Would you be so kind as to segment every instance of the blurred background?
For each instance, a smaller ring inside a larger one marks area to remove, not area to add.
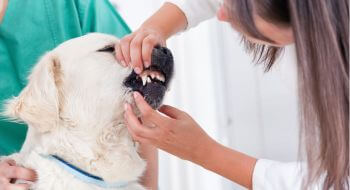
[[[294,47],[287,47],[283,56],[270,72],[264,74],[264,67],[252,63],[252,57],[245,52],[239,36],[228,24],[219,22],[215,17],[186,32],[179,34],[167,41],[167,45],[173,51],[175,62],[175,74],[170,90],[167,95],[165,102],[189,113],[212,138],[229,147],[259,158],[271,159],[281,161],[295,161],[298,157],[298,123],[296,73]],[[238,185],[205,169],[161,151],[160,156],[160,190],[221,190],[244,189]],[[132,30],[135,30],[165,2],[162,0],[111,0]]]

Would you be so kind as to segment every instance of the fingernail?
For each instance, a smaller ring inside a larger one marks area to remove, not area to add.
[[[138,92],[134,92],[133,95],[135,99],[139,97],[139,93]]]
[[[147,69],[150,65],[151,64],[147,61],[145,62],[144,63],[144,64]]]
[[[135,68],[134,69],[135,73],[140,74],[141,73],[141,69],[137,67]]]
[[[122,66],[126,67],[127,66],[125,62],[126,61],[121,61]]]

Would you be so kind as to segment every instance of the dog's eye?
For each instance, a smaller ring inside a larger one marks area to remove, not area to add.
[[[116,50],[115,49],[114,45],[109,45],[103,48],[98,50],[98,52],[107,52],[112,53]]]

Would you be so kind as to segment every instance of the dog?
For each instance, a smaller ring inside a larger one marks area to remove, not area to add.
[[[25,122],[28,126],[27,138],[20,152],[9,156],[22,166],[36,170],[39,180],[31,187],[36,190],[61,190],[65,189],[88,190],[116,189],[121,190],[145,190],[138,181],[145,169],[146,163],[139,155],[137,151],[137,145],[130,136],[125,125],[123,117],[124,111],[123,107],[125,102],[132,104],[136,114],[137,109],[133,101],[132,92],[137,91],[141,93],[149,104],[155,109],[160,106],[173,74],[173,58],[171,52],[167,48],[158,46],[153,49],[151,66],[138,75],[129,68],[122,67],[116,60],[114,56],[114,47],[119,41],[116,37],[104,34],[93,33],[67,41],[45,55],[41,59],[34,67],[29,77],[27,85],[18,96],[7,101],[4,115],[13,120]]]

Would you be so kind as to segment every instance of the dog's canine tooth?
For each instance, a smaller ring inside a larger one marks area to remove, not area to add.
[[[157,75],[156,77],[159,81],[164,82],[165,82],[165,80],[164,76],[160,75]]]
[[[142,75],[141,77],[143,85],[144,87],[146,85],[147,81],[147,75]]]
[[[155,78],[160,81],[163,82],[165,82],[165,77],[160,73],[156,71],[145,70],[138,76],[141,77],[143,85],[144,87],[147,83],[151,83],[153,81],[150,79],[155,79]]]

